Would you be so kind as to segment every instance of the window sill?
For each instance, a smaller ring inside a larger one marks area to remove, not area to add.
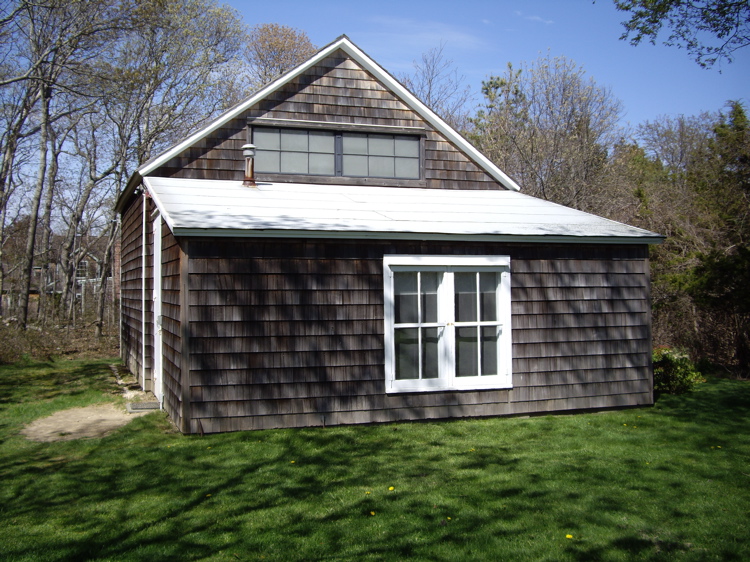
[[[259,173],[256,172],[256,181],[278,183],[320,184],[321,185],[355,185],[385,187],[396,187],[427,188],[427,180],[407,179],[379,178],[369,178],[338,176],[299,175]]]
[[[397,384],[394,382],[386,387],[386,394],[420,393],[441,392],[456,392],[479,391],[504,390],[509,390],[513,389],[512,382],[505,380],[495,380],[482,383],[456,385],[424,384]],[[402,383],[408,381],[398,381]]]

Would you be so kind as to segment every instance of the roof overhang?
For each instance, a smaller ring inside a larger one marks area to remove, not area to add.
[[[146,177],[143,184],[174,236],[203,237],[352,239],[574,243],[599,244],[659,244],[664,236],[518,193],[504,190],[454,190],[338,185],[259,183],[257,187],[244,187],[241,182]]]

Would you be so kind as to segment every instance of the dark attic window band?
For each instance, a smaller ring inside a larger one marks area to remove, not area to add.
[[[384,127],[375,132],[340,130],[326,130],[321,128],[269,127],[253,126],[252,131],[252,143],[256,145],[255,170],[259,173],[362,178],[386,178],[410,180],[419,180],[421,176],[421,135],[394,133]]]

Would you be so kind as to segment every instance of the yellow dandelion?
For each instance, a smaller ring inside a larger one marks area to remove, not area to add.
[[[566,539],[572,539],[573,537],[573,535],[569,534],[567,534],[566,537]]]
[[[206,497],[211,497],[212,494],[206,494]]]
[[[447,520],[450,521],[451,519],[451,517],[447,517]]]
[[[388,489],[389,491],[393,491],[395,489],[394,486],[390,486]]]
[[[721,446],[717,446],[718,450],[719,449],[723,448]]]
[[[297,461],[291,460],[293,461],[290,461],[291,464],[293,464]]]
[[[371,493],[370,491],[366,491],[365,493],[366,495],[370,495]]]
[[[372,510],[370,513],[371,516],[374,516],[375,514],[374,510],[373,512]]]

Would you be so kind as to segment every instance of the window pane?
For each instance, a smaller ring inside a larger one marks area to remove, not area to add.
[[[438,300],[437,293],[439,281],[439,274],[436,272],[421,272],[421,279],[422,303],[422,322],[438,322]]]
[[[390,178],[395,177],[394,158],[390,157],[372,156],[369,159],[369,176],[374,177],[388,177]]]
[[[343,175],[356,177],[359,176],[367,176],[368,174],[367,156],[351,156],[343,155]]]
[[[455,364],[456,376],[460,377],[469,376],[478,376],[477,327],[456,327],[456,351]]]
[[[395,309],[395,323],[414,323],[418,322],[417,277],[417,272],[395,272],[394,277]]]
[[[482,321],[497,321],[497,305],[496,301],[497,281],[497,274],[493,272],[480,273],[480,309]]]
[[[258,149],[278,150],[280,147],[280,134],[279,129],[253,129],[253,139],[254,143]]]
[[[498,374],[498,351],[499,329],[497,326],[486,326],[481,328],[482,332],[482,375],[494,375]]]
[[[439,374],[438,359],[438,343],[439,337],[438,328],[422,328],[422,353],[423,369],[422,378],[427,379],[438,378]]]
[[[419,159],[395,158],[395,177],[402,178],[419,179]]]
[[[367,144],[367,135],[363,134],[345,133],[342,137],[342,142],[343,154],[357,154],[366,155],[368,151]]]
[[[254,165],[257,172],[273,172],[277,173],[280,172],[280,152],[264,151],[259,150],[256,154]]]
[[[309,174],[328,175],[335,176],[335,162],[333,154],[321,154],[311,153],[309,156]]]
[[[307,152],[308,150],[308,140],[307,131],[303,130],[281,130],[281,150]]]
[[[419,139],[411,137],[395,137],[395,155],[405,157],[419,157]]]
[[[308,154],[303,152],[281,152],[281,164],[280,168],[282,173],[293,173],[306,174],[309,172],[308,167]]]
[[[395,329],[395,348],[396,380],[415,379],[419,379],[419,359],[418,328]]]
[[[476,273],[454,273],[455,295],[455,320],[458,322],[468,322],[477,320],[477,310],[476,295],[477,291],[476,282]]]
[[[310,152],[320,152],[334,154],[334,134],[330,132],[326,132],[310,131],[308,136]]]
[[[388,156],[394,156],[394,138],[389,135],[377,135],[373,134],[369,136],[369,155]]]

